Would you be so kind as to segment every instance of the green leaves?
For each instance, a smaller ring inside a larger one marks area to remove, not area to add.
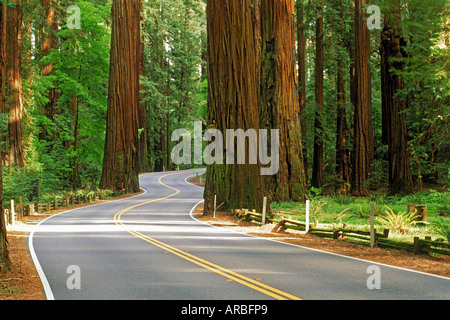
[[[143,30],[145,66],[145,74],[141,79],[143,99],[147,109],[149,145],[153,147],[149,154],[151,168],[155,168],[156,164],[169,161],[166,148],[170,148],[170,134],[176,129],[193,127],[193,122],[200,117],[206,118],[207,83],[205,79],[206,75],[202,73],[202,53],[206,52],[205,7],[203,0],[176,0],[172,1],[152,0],[143,3]]]
[[[417,211],[411,212],[410,213],[406,212],[400,212],[396,213],[390,208],[386,206],[387,210],[384,216],[376,217],[376,220],[380,223],[387,229],[404,234],[407,233],[412,224],[420,217],[417,213]]]
[[[58,46],[50,49],[48,53],[41,52],[41,42],[24,42],[33,54],[34,59],[27,60],[23,67],[31,76],[24,81],[24,90],[29,96],[26,100],[26,107],[29,120],[26,125],[28,146],[28,166],[55,176],[61,182],[54,185],[56,189],[70,186],[72,181],[86,178],[92,181],[93,172],[99,176],[103,155],[106,119],[110,40],[110,17],[111,9],[108,1],[98,0],[65,1],[52,2],[57,12],[66,12],[68,5],[77,5],[81,11],[81,29],[68,29],[66,19],[62,19],[59,24],[58,32],[54,35],[57,39]],[[30,0],[24,7],[24,22],[33,24],[32,34],[27,34],[24,39],[38,38],[50,32],[44,22],[45,10],[39,0]],[[41,74],[42,67],[52,64],[52,72],[45,76]],[[49,103],[55,103],[51,107],[55,111],[48,113]],[[56,97],[50,98],[50,94],[54,90]]]

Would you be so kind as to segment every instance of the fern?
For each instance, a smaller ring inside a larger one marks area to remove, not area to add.
[[[408,232],[412,224],[414,224],[416,219],[420,218],[416,211],[408,213],[409,212],[401,212],[401,211],[396,214],[392,209],[386,206],[388,210],[385,212],[385,216],[377,217],[376,220],[382,224],[386,228],[398,233],[404,234]]]

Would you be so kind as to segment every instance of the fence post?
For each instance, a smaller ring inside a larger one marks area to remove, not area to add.
[[[308,233],[309,233],[310,229],[310,200],[306,200],[306,221],[305,232]]]
[[[418,237],[414,237],[414,254],[419,254],[421,252],[420,243],[420,238]]]
[[[374,204],[372,201],[370,204],[370,241],[371,247],[374,247],[375,245],[375,236],[374,219]]]
[[[28,204],[28,215],[30,216],[34,215],[35,211],[34,204],[30,204],[29,206]]]
[[[267,201],[267,197],[264,197],[263,199],[263,203],[262,218],[262,225],[265,225],[266,221],[266,209]]]
[[[216,217],[216,204],[217,196],[215,193],[214,198],[214,220]]]
[[[15,214],[14,201],[12,198],[10,201],[10,219],[11,225],[15,225]]]
[[[5,226],[8,226],[10,224],[9,211],[8,209],[4,209],[4,213],[3,217],[4,217]]]
[[[19,196],[19,202],[18,221],[23,220],[24,214],[23,206],[22,202],[22,198],[23,197]]]

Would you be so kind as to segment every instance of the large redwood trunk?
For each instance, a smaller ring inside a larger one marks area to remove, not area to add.
[[[6,41],[6,6],[1,4],[0,5],[0,91],[0,110],[3,111],[5,103],[6,73],[5,57]],[[3,164],[2,157],[2,152],[0,148],[0,272],[3,268],[7,269],[10,265],[7,240],[7,232],[5,223],[5,219],[3,207],[3,181],[2,168]]]
[[[139,159],[138,122],[139,108],[140,40],[140,0],[114,0],[112,6],[112,25],[111,56],[106,137],[102,176],[100,187],[106,189],[121,190],[123,185],[124,190],[128,192],[139,192]]]
[[[394,72],[404,70],[404,64],[401,46],[404,41],[402,36],[400,2],[399,0],[390,0],[389,14],[384,19],[384,28],[381,37],[381,60],[382,94],[383,134],[384,142],[388,144],[389,166],[389,179],[391,192],[395,194],[412,192],[412,178],[410,174],[410,165],[408,147],[408,134],[406,124],[406,117],[407,101],[395,97],[396,93],[404,88],[404,82],[402,78]]]
[[[246,131],[252,128],[258,132],[259,127],[258,108],[258,71],[257,40],[253,36],[258,33],[254,24],[254,13],[253,9],[256,4],[255,0],[243,0],[239,1],[229,0],[220,1],[214,0],[209,0],[207,4],[208,52],[208,78],[209,84],[208,109],[208,123],[210,127],[217,129],[224,135],[224,145],[228,144],[225,134],[227,129],[242,129]],[[237,164],[236,153],[234,149],[234,164],[225,164],[214,163],[207,166],[204,214],[212,213],[213,207],[214,195],[217,194],[217,204],[224,203],[220,210],[238,208],[261,209],[264,190],[258,164],[249,164],[249,157],[247,148],[245,164]]]
[[[2,108],[1,112],[9,111],[8,136],[7,140],[9,144],[6,148],[5,160],[7,164],[16,164],[23,167],[24,161],[23,130],[23,103],[22,80],[22,65],[21,61],[22,43],[22,13],[21,0],[14,0],[11,6],[2,8],[6,11],[6,30],[5,57],[6,77],[4,85],[7,89],[6,94],[6,105]]]
[[[352,194],[356,196],[364,196],[368,194],[368,189],[365,183],[369,177],[370,168],[374,158],[373,130],[372,119],[371,92],[371,75],[369,63],[370,49],[370,35],[367,26],[367,15],[364,9],[367,3],[367,0],[356,0],[355,3],[355,66],[355,101],[354,124],[354,144],[352,160]]]
[[[273,201],[304,200],[306,196],[306,183],[303,163],[301,133],[300,113],[296,80],[295,30],[294,19],[295,9],[293,0],[261,0],[261,6],[262,18],[261,22],[262,30],[262,42],[260,116],[261,129],[280,129],[279,166],[278,175],[267,177],[266,185],[271,198]]]

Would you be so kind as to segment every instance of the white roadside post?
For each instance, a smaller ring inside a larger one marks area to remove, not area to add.
[[[267,201],[267,197],[264,197],[263,200],[263,204],[262,219],[262,225],[265,225],[266,215],[266,209]]]
[[[10,208],[11,224],[14,225],[15,225],[15,214],[14,201],[12,198],[10,201]]]
[[[306,200],[306,221],[305,232],[308,233],[309,233],[310,225],[310,200]]]
[[[374,204],[372,201],[370,204],[370,239],[371,247],[374,247],[375,245],[375,236],[374,219]]]
[[[216,217],[216,204],[217,196],[215,193],[214,198],[214,220]]]

